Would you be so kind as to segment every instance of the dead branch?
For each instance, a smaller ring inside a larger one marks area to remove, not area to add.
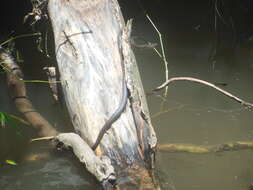
[[[220,88],[213,84],[206,81],[195,78],[189,77],[173,77],[175,78],[171,78],[158,87],[152,90],[153,93],[161,90],[171,83],[177,81],[189,81],[205,85],[206,86],[213,88],[220,92],[231,99],[236,101],[242,105],[247,107],[252,108],[253,106],[253,104],[245,101],[230,93]]]
[[[67,148],[71,147],[74,153],[81,163],[85,164],[85,166],[89,172],[90,172],[101,182],[105,189],[110,189],[115,182],[115,175],[113,166],[112,166],[109,158],[105,156],[101,157],[97,157],[92,150],[82,138],[78,135],[74,133],[60,133],[45,119],[37,112],[28,98],[26,91],[26,86],[23,80],[23,74],[20,68],[9,53],[0,47],[0,64],[6,72],[7,78],[8,87],[11,93],[12,98],[19,112],[21,112],[29,123],[31,124],[31,126],[37,130],[38,135],[42,137],[34,140],[53,140],[57,141],[56,146],[57,147],[61,146]]]
[[[55,139],[63,144],[64,148],[72,148],[72,149],[74,153],[81,163],[83,163],[86,167],[86,169],[94,175],[95,175],[99,182],[100,181],[103,185],[104,186],[109,181],[111,185],[115,184],[116,180],[114,169],[109,158],[106,156],[97,157],[93,151],[85,141],[78,135],[74,133],[62,133],[55,137]]]

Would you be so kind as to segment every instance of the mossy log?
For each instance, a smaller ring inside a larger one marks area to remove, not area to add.
[[[238,142],[223,143],[223,144],[208,146],[201,146],[186,144],[161,144],[157,146],[158,150],[162,151],[171,152],[176,152],[181,153],[179,152],[194,153],[200,154],[209,153],[215,153],[229,151],[235,151],[249,149],[253,149],[253,142],[251,141],[236,141]]]

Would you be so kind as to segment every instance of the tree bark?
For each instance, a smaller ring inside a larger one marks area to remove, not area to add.
[[[53,140],[52,144],[58,148],[71,148],[76,156],[80,161],[81,163],[85,164],[87,170],[95,176],[102,184],[105,189],[110,189],[116,181],[115,172],[110,160],[105,156],[97,157],[91,149],[83,139],[81,139],[79,135],[72,133],[61,133],[55,130],[53,126],[45,119],[39,114],[33,106],[27,95],[25,83],[23,79],[23,75],[22,71],[9,52],[8,52],[0,46],[0,65],[6,72],[7,78],[7,82],[11,97],[15,104],[18,111],[23,114],[23,115],[31,126],[36,130],[38,135],[43,137],[31,140],[33,141],[38,140]]]
[[[151,123],[144,93],[138,69],[136,63],[134,55],[129,44],[129,40],[131,29],[131,22],[125,25],[119,6],[116,0],[87,0],[81,1],[61,0],[49,0],[48,5],[48,10],[53,29],[57,62],[60,74],[60,78],[66,104],[76,133],[92,147],[103,125],[114,112],[120,103],[122,94],[122,80],[125,80],[129,94],[127,104],[119,119],[113,123],[111,127],[102,139],[96,154],[109,157],[115,168],[117,176],[124,176],[123,171],[132,176],[137,176],[136,167],[140,171],[147,171],[154,167],[154,158],[156,143],[157,139]],[[149,177],[149,185],[154,182]],[[125,78],[123,73],[125,70]]]

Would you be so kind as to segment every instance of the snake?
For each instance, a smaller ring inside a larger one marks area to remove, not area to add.
[[[128,98],[128,92],[127,85],[125,79],[125,71],[123,58],[122,51],[120,51],[121,59],[122,77],[122,95],[119,104],[117,108],[111,116],[105,123],[101,129],[97,137],[95,142],[92,147],[92,150],[96,150],[97,147],[100,143],[103,137],[107,131],[111,128],[113,123],[120,117],[126,106]],[[119,47],[121,47],[120,45]]]

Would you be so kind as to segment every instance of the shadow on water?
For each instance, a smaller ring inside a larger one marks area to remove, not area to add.
[[[212,44],[212,35],[210,27],[210,4],[202,1],[198,4],[182,3],[187,1],[179,1],[167,7],[162,7],[159,0],[155,1],[145,1],[144,6],[149,6],[154,8],[147,9],[164,36],[164,40],[169,67],[169,76],[188,76],[195,77],[212,82],[226,83],[225,89],[249,101],[252,100],[253,89],[251,81],[253,81],[253,48],[240,46],[237,50],[235,57],[222,57],[214,64],[208,62],[208,58]],[[252,116],[252,111],[246,109],[215,91],[206,87],[187,82],[180,82],[170,85],[164,109],[166,112],[158,114],[160,110],[161,99],[157,96],[149,96],[148,101],[154,126],[160,143],[183,143],[201,145],[213,145],[228,142],[241,141],[249,141],[253,139]],[[31,189],[46,190],[53,189],[99,189],[94,180],[70,154],[52,152],[51,148],[45,143],[27,144],[26,140],[19,142],[13,137],[9,136],[5,142],[1,137],[1,152],[7,152],[6,154],[0,154],[5,159],[9,159],[6,155],[10,152],[20,152],[16,155],[12,155],[11,159],[17,158],[20,162],[17,167],[4,165],[0,166],[0,189],[6,190]],[[219,153],[215,154],[196,155],[187,153],[172,153],[158,152],[157,159],[157,172],[162,183],[163,189],[199,190],[220,190],[227,189],[231,190],[248,189],[249,185],[253,180],[253,152],[249,150],[245,151]],[[65,125],[68,131],[70,126],[66,113],[61,113],[61,107],[55,105],[47,86],[40,84],[28,84],[29,95],[36,108],[53,124],[60,128]],[[140,49],[135,48],[135,53],[146,92],[164,82],[164,66],[161,60],[152,50]],[[157,34],[144,16],[142,11],[133,0],[121,1],[122,9],[126,17],[134,17],[133,35],[152,42],[158,42]],[[47,60],[38,55],[29,58],[28,54],[34,54],[28,51],[25,58],[30,64],[26,68],[26,75],[32,79],[43,79],[44,75],[40,69]],[[4,76],[0,75],[0,84],[1,88],[0,95],[0,111],[16,113],[5,89]],[[33,136],[31,131],[27,130],[26,134]],[[2,136],[6,136],[0,131]]]
[[[74,157],[68,152],[63,153],[59,152],[53,152],[51,147],[44,143],[36,143],[36,144],[29,146],[29,152],[19,164],[18,166],[14,167],[7,166],[1,167],[0,174],[0,183],[1,189],[7,190],[24,189],[39,189],[43,190],[58,189],[99,189],[99,186],[97,185],[95,180]]]

